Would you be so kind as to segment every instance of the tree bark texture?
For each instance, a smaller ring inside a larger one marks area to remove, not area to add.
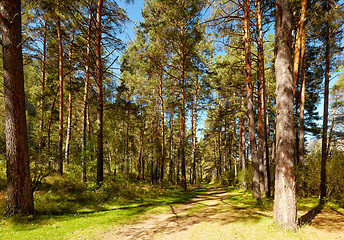
[[[302,34],[301,45],[301,77],[300,81],[301,83],[300,110],[300,123],[299,130],[300,128],[299,137],[299,153],[300,175],[300,179],[299,192],[302,196],[303,195],[304,189],[303,168],[305,163],[304,159],[305,149],[305,126],[304,128],[305,120],[304,116],[305,106],[305,59],[306,41],[305,30],[303,26],[301,33]],[[302,11],[306,12],[307,4],[307,0],[303,0],[301,4],[302,4]],[[303,17],[303,22],[305,21],[305,17]]]
[[[21,0],[4,0],[0,2],[0,13],[2,42],[3,60],[4,95],[6,126],[6,148],[7,170],[7,198],[6,202],[5,215],[22,214],[28,215],[34,212],[32,185],[30,174],[28,148],[27,127],[26,122],[25,99],[22,48],[21,21]]]
[[[249,121],[248,127],[249,131],[250,149],[252,161],[252,165],[253,177],[252,181],[253,189],[253,199],[260,201],[261,199],[259,181],[259,164],[257,154],[257,147],[255,133],[254,113],[253,106],[253,88],[251,72],[251,54],[250,31],[250,19],[249,14],[250,8],[250,4],[249,0],[244,0],[244,33],[245,55],[245,65],[247,96],[247,113]]]
[[[294,53],[293,70],[293,95],[295,95],[297,80],[299,67],[300,57],[300,51],[302,46],[302,40],[304,32],[305,18],[306,12],[307,0],[302,0],[301,5],[301,9],[300,18],[297,29],[296,36],[295,49]]]
[[[270,197],[270,187],[269,164],[269,156],[266,150],[267,138],[266,110],[266,94],[265,79],[264,52],[263,29],[263,17],[262,0],[256,0],[257,27],[257,37],[258,59],[257,65],[258,85],[258,159],[260,166],[261,192],[265,191],[265,196]]]
[[[96,31],[96,56],[97,78],[97,92],[98,96],[97,117],[97,185],[100,185],[103,181],[103,91],[102,75],[101,52],[101,44],[102,22],[102,16],[103,0],[98,0],[97,14]]]
[[[298,229],[297,222],[296,190],[295,181],[294,152],[294,128],[293,99],[293,85],[292,66],[291,39],[292,23],[291,0],[277,0],[276,5],[276,16],[275,39],[276,43],[275,60],[276,88],[276,105],[277,110],[276,131],[276,158],[275,181],[275,193],[273,213],[273,217],[274,223],[278,224],[284,229],[295,231]]]

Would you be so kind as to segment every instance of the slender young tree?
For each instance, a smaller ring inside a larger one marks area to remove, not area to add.
[[[92,0],[90,0],[89,3],[89,12],[88,21],[87,42],[86,57],[85,74],[85,78],[84,93],[83,102],[82,123],[82,144],[81,142],[82,150],[82,154],[81,165],[82,169],[81,176],[81,180],[83,183],[87,181],[86,160],[87,138],[86,140],[87,130],[87,124],[88,102],[90,73],[91,51],[91,47],[92,19]]]
[[[73,72],[74,72],[71,68],[71,73],[70,73],[68,82],[69,86],[68,101],[68,111],[67,130],[66,136],[65,151],[65,160],[66,164],[69,164],[70,146],[71,139],[72,133],[72,113],[73,109],[72,88],[72,84]],[[70,43],[69,57],[68,62],[70,63],[71,67],[72,69],[73,67],[73,61],[72,63],[73,55],[73,51],[75,35],[75,28],[74,26],[72,32],[71,45]]]
[[[64,109],[64,64],[63,66],[64,61],[63,50],[62,33],[61,24],[61,20],[60,16],[56,16],[58,38],[59,66],[59,89],[60,93],[59,112],[59,131],[58,152],[58,173],[63,176],[63,156],[62,158],[63,150],[63,131]],[[60,1],[58,1],[57,6],[58,12],[60,9]]]
[[[325,3],[326,5],[325,7],[327,16],[325,18],[326,29],[325,42],[325,71],[324,94],[324,101],[323,118],[322,141],[322,145],[321,168],[320,191],[320,202],[324,202],[327,195],[326,194],[327,189],[326,184],[326,164],[328,152],[327,145],[328,118],[329,96],[329,92],[330,70],[330,21],[328,13],[330,9],[330,4],[327,0]]]
[[[266,117],[266,107],[265,84],[264,53],[263,30],[263,9],[261,0],[256,0],[256,7],[257,29],[257,47],[258,52],[257,67],[258,89],[258,128],[257,132],[258,138],[258,157],[260,177],[260,191],[263,192],[264,191],[266,196],[270,198],[270,190],[269,167],[269,157],[266,151],[266,140],[267,136]]]
[[[292,64],[291,41],[292,21],[291,0],[277,0],[276,4],[275,43],[276,47],[275,58],[276,94],[277,113],[276,128],[276,154],[275,185],[275,193],[273,213],[273,217],[274,223],[278,224],[284,229],[288,229],[294,231],[298,230],[297,219],[296,192],[295,179],[294,154],[294,127],[293,104],[293,87]]]
[[[24,79],[22,49],[21,20],[21,0],[4,0],[0,2],[0,16],[1,26],[0,30],[2,38],[3,64],[4,90],[5,109],[6,121],[6,148],[7,170],[7,195],[5,215],[22,214],[28,215],[34,213],[34,208],[32,186],[30,175],[27,132],[25,104]]]

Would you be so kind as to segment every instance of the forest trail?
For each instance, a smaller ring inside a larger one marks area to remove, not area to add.
[[[180,240],[195,239],[199,240],[214,239],[325,239],[344,239],[342,235],[344,231],[344,216],[340,214],[336,222],[329,223],[331,227],[325,226],[327,218],[326,214],[321,214],[313,220],[316,224],[302,227],[298,233],[286,232],[280,230],[277,226],[272,223],[272,215],[271,206],[251,206],[245,203],[244,197],[236,192],[228,192],[216,187],[209,187],[206,192],[186,203],[175,206],[170,205],[171,210],[164,213],[146,215],[133,224],[114,229],[104,235],[103,239],[159,240],[164,239]],[[306,213],[300,211],[298,215]],[[330,219],[334,216],[328,216]]]
[[[206,192],[186,203],[182,204],[177,207],[170,205],[171,210],[165,213],[161,213],[156,215],[150,215],[132,225],[125,226],[117,230],[113,230],[105,235],[103,239],[181,239],[190,239],[196,237],[195,239],[202,239],[201,237],[193,235],[194,234],[189,235],[196,226],[202,222],[215,218],[226,217],[219,211],[220,206],[225,204],[222,201],[224,197],[228,194],[226,191],[218,189],[214,187],[210,187]]]

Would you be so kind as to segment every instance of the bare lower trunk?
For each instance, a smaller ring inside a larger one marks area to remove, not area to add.
[[[267,168],[266,163],[267,165],[266,158],[269,156],[266,156],[266,145],[265,147],[266,141],[266,110],[265,87],[264,60],[264,52],[262,15],[262,4],[261,0],[256,0],[257,27],[257,32],[258,32],[257,36],[258,56],[257,68],[258,86],[258,132],[257,130],[258,136],[258,155],[260,178],[260,191],[266,193],[266,195],[269,195],[268,190],[266,188],[268,180]]]
[[[275,56],[276,92],[277,123],[276,130],[276,159],[275,182],[275,193],[273,215],[274,222],[283,228],[294,231],[298,230],[297,221],[296,190],[295,183],[294,150],[294,126],[293,103],[293,78],[291,70],[292,66],[291,40],[290,36],[292,21],[291,4],[291,0],[277,0],[276,7],[277,12],[275,33],[276,39],[276,58]]]
[[[98,96],[97,115],[97,185],[101,185],[103,181],[103,91],[102,75],[101,52],[101,44],[102,22],[102,16],[103,0],[98,0],[97,16],[96,33],[96,56],[97,78],[97,92]]]
[[[255,132],[254,114],[253,107],[253,88],[251,72],[251,54],[250,31],[249,24],[250,20],[249,13],[250,5],[249,0],[244,0],[244,32],[245,54],[245,68],[246,76],[247,98],[247,113],[249,121],[248,127],[249,129],[250,151],[251,152],[253,177],[252,181],[253,189],[253,198],[258,201],[262,200],[261,199],[259,181],[259,164],[257,154],[257,150]]]
[[[25,105],[24,80],[22,50],[21,21],[21,4],[19,0],[4,0],[0,2],[0,11],[1,23],[0,30],[2,38],[3,64],[4,95],[6,126],[6,150],[7,172],[7,198],[6,202],[5,215],[21,214],[28,215],[34,213],[34,207],[32,185],[30,174],[28,147]]]

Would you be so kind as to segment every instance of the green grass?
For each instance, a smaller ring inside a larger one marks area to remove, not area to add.
[[[155,186],[138,182],[134,183],[127,182],[122,179],[117,179],[113,181],[104,182],[102,188],[99,188],[93,184],[84,185],[70,181],[65,178],[56,177],[52,177],[47,179],[36,191],[34,196],[36,213],[34,216],[22,217],[18,216],[14,217],[0,217],[0,239],[95,239],[102,238],[103,234],[114,228],[118,228],[123,225],[133,223],[148,213],[154,213],[166,211],[170,209],[169,205],[174,204],[179,204],[188,201],[207,189],[203,188],[190,188],[187,192],[182,191],[180,187],[172,186],[163,188],[159,186]],[[0,212],[4,212],[5,202],[5,194],[2,190],[0,201]]]
[[[274,224],[272,219],[273,199],[263,198],[260,203],[252,199],[251,193],[240,191],[232,187],[224,188],[214,185],[191,188],[184,192],[179,186],[154,186],[150,184],[132,180],[128,182],[121,178],[104,182],[100,189],[93,183],[84,184],[78,183],[70,176],[66,175],[62,178],[57,176],[47,178],[35,193],[35,207],[37,212],[34,216],[20,217],[0,217],[0,239],[102,239],[106,233],[143,219],[148,219],[154,214],[166,212],[186,202],[191,203],[184,213],[176,212],[181,217],[175,218],[179,225],[188,230],[182,239],[307,239],[335,239],[344,229],[344,209],[332,202],[327,203],[318,216],[310,224],[302,225],[297,233],[283,230]],[[300,217],[315,208],[318,204],[318,198],[298,199],[298,212]],[[1,189],[0,202],[0,212],[4,212],[5,202],[5,189]],[[160,224],[164,226],[157,234],[163,234],[169,231],[167,222]],[[181,229],[177,228],[170,233],[177,233]],[[214,191],[207,192],[208,188]]]

